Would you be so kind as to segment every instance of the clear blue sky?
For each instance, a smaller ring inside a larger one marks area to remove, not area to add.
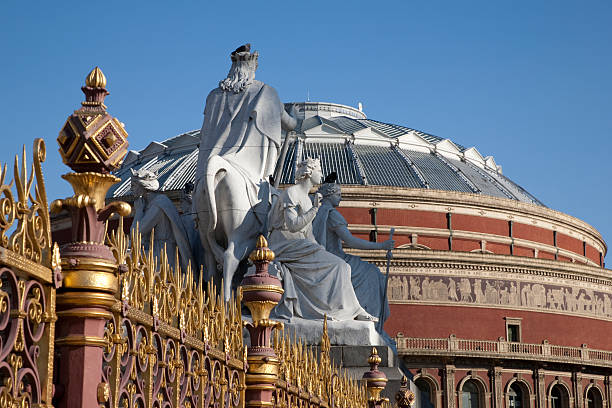
[[[60,160],[55,139],[67,116],[80,105],[84,77],[97,64],[106,75],[111,95],[105,100],[110,112],[126,124],[133,150],[201,126],[204,97],[229,70],[228,52],[248,41],[260,52],[258,78],[274,86],[284,101],[304,101],[309,91],[311,100],[356,105],[360,100],[368,117],[422,130],[479,150],[484,155],[493,155],[505,173],[550,207],[589,222],[612,243],[611,193],[609,187],[612,124],[612,1],[394,1],[224,2],[111,2],[25,2],[6,0],[0,6],[0,117],[2,122],[0,161],[12,163],[14,153],[25,143],[29,153],[34,137],[45,137],[49,152],[45,170],[50,199],[68,197],[71,188],[58,176],[68,171]]]

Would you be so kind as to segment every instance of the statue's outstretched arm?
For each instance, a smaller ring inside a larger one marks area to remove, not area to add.
[[[340,225],[334,229],[334,231],[346,245],[350,248],[367,250],[382,249],[392,249],[394,245],[394,240],[389,240],[382,242],[372,242],[355,237],[351,233],[348,228],[344,225]]]

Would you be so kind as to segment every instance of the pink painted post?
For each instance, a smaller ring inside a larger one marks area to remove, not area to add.
[[[256,274],[246,276],[241,283],[241,289],[244,302],[251,312],[252,323],[247,323],[245,327],[249,330],[251,345],[247,351],[247,359],[248,367],[246,377],[246,392],[245,403],[247,407],[255,407],[272,406],[272,399],[278,377],[279,360],[270,341],[273,328],[282,328],[282,323],[270,320],[270,313],[280,300],[284,291],[281,287],[280,281],[275,277],[268,274],[268,265],[274,258],[274,254],[267,246],[267,242],[264,237],[260,236],[257,242],[257,246],[250,256],[256,267]]]
[[[370,366],[370,370],[364,373],[362,377],[366,384],[368,395],[368,408],[382,408],[384,403],[388,403],[389,402],[388,398],[381,397],[381,393],[386,386],[388,380],[385,374],[377,368],[382,360],[378,354],[377,350],[374,346],[372,349],[372,353],[368,359],[368,362]]]
[[[113,212],[128,216],[132,208],[126,203],[116,202],[105,206],[105,198],[108,188],[120,180],[109,172],[119,167],[127,151],[127,134],[120,123],[107,113],[104,103],[106,79],[97,66],[87,77],[86,84],[82,89],[86,96],[81,108],[69,117],[58,137],[59,149],[65,163],[76,172],[61,176],[72,184],[75,194],[71,197],[51,203],[51,212],[69,211],[72,221],[72,240],[60,248],[62,275],[62,286],[58,291],[57,302],[56,345],[59,373],[55,396],[59,408],[96,408],[108,398],[109,385],[101,382],[103,349],[107,344],[103,334],[106,321],[112,318],[111,308],[117,303],[116,294],[118,287],[118,267],[110,250],[105,244],[106,221]]]

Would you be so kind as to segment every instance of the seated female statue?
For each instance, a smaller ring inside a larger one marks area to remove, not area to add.
[[[375,265],[369,263],[356,256],[344,253],[342,243],[350,248],[370,250],[377,249],[391,250],[394,246],[394,241],[390,239],[383,242],[371,242],[353,236],[348,228],[348,223],[336,208],[341,200],[341,192],[340,185],[334,182],[323,183],[318,192],[323,196],[321,205],[313,222],[313,232],[316,240],[330,252],[341,258],[351,266],[351,276],[352,284],[358,300],[368,313],[383,319],[389,316],[388,302],[384,297],[384,290],[386,282],[386,278]]]
[[[321,195],[317,195],[313,204],[308,195],[312,186],[321,183],[322,174],[319,160],[309,158],[298,164],[296,171],[296,184],[283,191],[273,206],[269,216],[270,224],[269,247],[275,252],[275,260],[281,264],[281,275],[285,292],[283,300],[275,312],[277,317],[289,319],[296,317],[307,319],[322,319],[325,315],[332,320],[377,320],[363,309],[359,303],[352,285],[350,266],[340,258],[330,253],[317,243],[312,233],[312,221],[315,217],[319,208]]]

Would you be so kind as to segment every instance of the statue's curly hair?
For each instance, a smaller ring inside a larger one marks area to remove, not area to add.
[[[130,178],[131,186],[132,190],[139,187],[147,191],[155,191],[159,189],[159,183],[157,174],[151,171],[144,169],[136,170],[135,172],[132,168],[132,174]]]
[[[318,190],[319,193],[324,197],[328,197],[341,192],[341,188],[340,184],[336,183],[323,183]]]
[[[313,170],[317,168],[321,168],[320,162],[319,158],[312,158],[308,157],[299,163],[297,165],[295,176],[295,181],[297,182],[303,179],[308,178],[311,176]]]
[[[232,54],[232,64],[229,72],[226,78],[219,82],[219,87],[223,90],[228,92],[239,93],[245,90],[249,85],[253,83],[255,76],[255,72],[258,65],[258,58],[259,54],[257,52],[251,53],[248,51],[237,51]]]

